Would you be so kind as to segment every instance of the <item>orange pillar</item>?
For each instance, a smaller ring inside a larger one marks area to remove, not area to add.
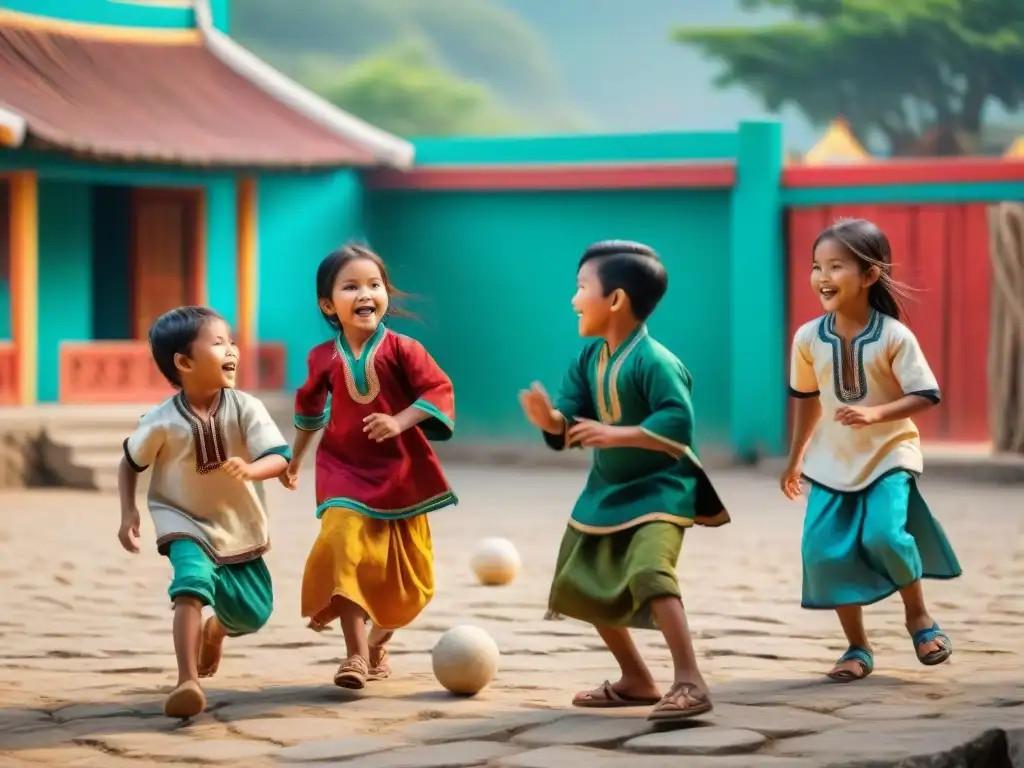
[[[243,368],[247,373],[245,386],[258,388],[257,329],[258,241],[257,185],[254,177],[241,177],[237,183],[237,326],[235,330],[238,346],[247,352],[249,359],[241,361]]]
[[[10,257],[12,337],[17,356],[18,386],[18,404],[25,406],[35,404],[37,393],[38,307],[38,187],[36,174],[30,172],[18,172],[9,177],[10,199]]]

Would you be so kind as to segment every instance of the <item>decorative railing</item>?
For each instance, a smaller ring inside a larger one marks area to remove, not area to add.
[[[82,404],[150,402],[168,397],[172,390],[153,362],[148,345],[143,342],[63,342],[60,349],[60,385],[59,396],[62,403]],[[244,390],[263,391],[284,389],[286,352],[283,344],[263,344],[250,351],[243,350],[238,386]]]
[[[9,342],[0,342],[0,406],[20,405],[19,390],[20,384],[19,379],[18,360],[14,345]]]

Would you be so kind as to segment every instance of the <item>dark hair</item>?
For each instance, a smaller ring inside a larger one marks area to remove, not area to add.
[[[858,261],[864,272],[875,266],[879,274],[878,280],[869,287],[868,303],[876,310],[897,320],[906,315],[905,304],[910,288],[892,278],[892,255],[890,242],[885,234],[872,222],[862,219],[847,218],[838,220],[820,233],[813,245],[812,254],[822,242],[830,240],[837,242]]]
[[[578,262],[578,270],[589,261],[596,260],[595,267],[606,297],[619,288],[628,296],[633,314],[639,321],[645,321],[652,313],[665,294],[668,286],[667,270],[655,251],[643,243],[621,240],[609,240],[595,243],[588,247]]]
[[[365,259],[374,263],[379,269],[390,303],[397,299],[407,299],[411,296],[400,291],[392,284],[385,264],[379,255],[366,246],[354,243],[347,243],[324,258],[317,269],[316,280],[317,300],[331,300],[335,283],[339,274],[349,262],[359,259]],[[337,331],[340,327],[337,315],[328,315],[321,310],[321,314],[329,325]],[[389,313],[394,316],[412,318],[412,314],[397,307],[389,304]]]
[[[187,356],[191,354],[191,346],[204,326],[211,321],[224,319],[219,313],[207,307],[197,306],[187,306],[170,310],[156,319],[150,328],[148,335],[152,357],[162,375],[174,386],[180,388],[182,384],[175,362],[175,356],[179,354]]]

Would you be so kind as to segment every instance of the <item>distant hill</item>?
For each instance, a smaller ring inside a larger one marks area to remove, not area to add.
[[[403,41],[415,41],[434,51],[439,62],[464,78],[484,83],[501,102],[525,118],[524,122],[543,132],[580,130],[606,132],[731,129],[744,118],[765,116],[759,101],[739,87],[720,92],[713,84],[719,65],[670,40],[671,29],[681,26],[760,26],[787,18],[773,11],[743,12],[739,0],[304,0],[233,0],[233,32],[245,43],[293,76],[314,81],[311,72],[346,66],[366,54]],[[781,113],[787,149],[805,152],[825,130],[811,125],[794,109]],[[999,145],[1003,134],[1023,133],[1022,120],[993,109],[988,119],[1002,134],[991,141]]]

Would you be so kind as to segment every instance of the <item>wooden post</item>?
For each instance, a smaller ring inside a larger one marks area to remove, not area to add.
[[[237,183],[237,319],[236,336],[238,345],[249,358],[241,362],[243,370],[248,372],[245,377],[247,387],[260,389],[257,341],[258,242],[257,184],[254,177],[241,177]]]
[[[18,172],[9,177],[10,199],[10,254],[12,337],[17,357],[18,385],[18,404],[25,406],[34,405],[37,395],[38,311],[38,186],[36,174],[30,172]]]

